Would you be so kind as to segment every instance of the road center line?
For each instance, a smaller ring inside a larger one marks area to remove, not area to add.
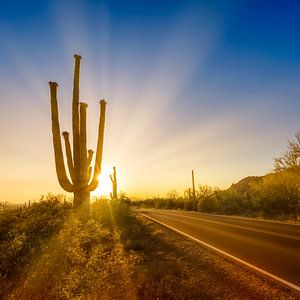
[[[246,266],[275,280],[297,291],[298,292],[300,292],[300,286],[286,280],[266,271],[252,264],[241,259],[226,252],[207,243],[196,238],[177,229],[153,218],[146,215],[142,213],[138,213],[141,215],[161,225],[178,233],[183,236],[187,237],[188,238],[217,252],[238,262]]]

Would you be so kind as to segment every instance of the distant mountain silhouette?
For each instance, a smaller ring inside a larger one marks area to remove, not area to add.
[[[261,176],[248,176],[242,179],[236,183],[233,183],[230,188],[227,189],[230,190],[234,190],[240,193],[245,193],[249,191],[252,183],[256,183],[260,182],[264,178],[270,174],[269,172],[268,174]],[[294,173],[299,174],[300,170],[300,167],[298,166],[294,167],[291,167],[281,171],[275,173],[282,173],[280,174],[290,173],[288,174]]]
[[[240,193],[245,193],[249,191],[250,189],[251,184],[255,182],[256,183],[257,183],[262,180],[265,176],[247,176],[236,183],[232,184],[230,188],[227,190],[234,190]]]

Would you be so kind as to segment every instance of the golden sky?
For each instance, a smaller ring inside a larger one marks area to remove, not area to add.
[[[88,147],[95,150],[98,122],[98,101],[104,97],[107,101],[107,117],[105,133],[103,167],[105,177],[103,189],[107,192],[108,174],[113,165],[117,167],[119,189],[130,196],[143,197],[164,194],[175,187],[180,193],[191,184],[191,170],[195,169],[196,183],[226,188],[247,175],[261,175],[272,170],[273,164],[272,158],[285,150],[287,141],[299,128],[299,58],[291,55],[297,52],[288,36],[270,35],[266,24],[256,28],[249,19],[244,25],[243,7],[238,0],[235,5],[224,5],[219,8],[183,2],[175,8],[166,2],[159,9],[155,7],[97,5],[83,2],[52,1],[45,7],[42,3],[33,7],[25,5],[22,9],[5,8],[0,18],[0,86],[1,93],[0,130],[0,201],[19,202],[36,199],[47,192],[62,193],[56,178],[50,122],[50,106],[48,81],[57,81],[59,85],[58,98],[61,130],[71,131],[71,107],[73,60],[74,52],[83,56],[82,62],[80,100],[88,103]],[[280,53],[275,51],[278,47],[267,47],[276,44],[285,46]],[[259,38],[270,43],[261,44],[255,42]]]

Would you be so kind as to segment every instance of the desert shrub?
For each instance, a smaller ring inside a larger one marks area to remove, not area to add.
[[[0,282],[0,297],[4,287],[7,288],[5,285],[5,279],[8,279],[12,276],[16,277],[16,272],[24,267],[31,262],[32,257],[34,257],[42,246],[54,233],[58,233],[71,211],[71,204],[65,201],[64,197],[60,195],[56,196],[49,194],[47,196],[43,197],[39,203],[36,203],[30,207],[21,211],[17,210],[11,211],[2,215],[0,221],[0,238],[0,278],[2,279]]]
[[[95,219],[101,224],[111,229],[125,225],[130,219],[132,217],[130,203],[128,200],[122,199],[116,199],[110,200],[104,199],[100,199],[91,205],[91,218]]]
[[[279,172],[266,175],[261,182],[253,184],[252,187],[252,197],[256,205],[265,217],[280,216],[292,216],[296,220],[299,212],[300,206],[300,176],[298,170],[294,169],[292,169]]]
[[[110,277],[116,277],[116,272],[120,271],[115,266],[122,267],[121,257],[122,247],[117,247],[120,237],[117,231],[113,230],[104,226],[94,219],[90,219],[86,224],[82,224],[76,215],[71,214],[61,231],[48,243],[43,246],[39,259],[35,261],[28,267],[26,276],[23,280],[20,285],[12,294],[15,298],[21,297],[45,297],[49,299],[57,298],[62,299],[67,299],[89,294],[98,290],[102,293],[105,289],[112,288],[119,283],[113,281]]]
[[[242,204],[243,200],[242,199],[242,195],[237,192],[234,190],[228,190],[226,191],[222,191],[217,198],[218,200],[218,211],[222,214],[226,214],[230,215],[237,214],[241,214],[242,212]]]
[[[109,203],[110,201],[111,200],[103,199],[98,199],[96,202],[92,203],[91,208],[91,217],[96,220],[104,226],[112,229],[114,226],[114,221],[112,217],[112,209]]]
[[[115,200],[111,200],[112,213],[115,221],[117,224],[122,225],[126,224],[131,218],[131,209],[130,204],[127,200],[119,199],[113,199]]]
[[[11,210],[0,215],[0,241],[5,241],[10,239],[14,231],[14,227],[18,219],[19,221],[20,217],[20,213],[15,210]]]
[[[136,228],[131,215],[131,208],[127,199],[111,200],[100,200],[91,205],[91,217],[87,223],[83,224],[80,220],[72,211],[72,205],[59,196],[48,195],[42,198],[40,202],[21,212],[17,211],[1,220],[2,236],[3,238],[0,245],[0,298],[9,295],[13,298],[37,298],[41,297],[51,299],[55,298],[64,299],[75,298],[81,295],[110,293],[110,289],[118,288],[119,281],[126,282],[129,264],[123,253],[124,249],[129,251],[141,249],[143,246],[137,238],[141,234]],[[134,255],[131,251],[127,259],[133,259]]]
[[[196,193],[197,199],[197,210],[201,212],[205,212],[209,213],[214,212],[217,210],[217,203],[215,194],[215,190],[214,190],[210,187],[206,185],[199,185],[198,189]]]
[[[193,205],[194,207],[193,200],[191,199],[184,199],[184,205],[183,209],[187,211],[189,211],[193,210]]]
[[[203,212],[209,213],[216,212],[217,210],[217,201],[215,195],[209,195],[211,196],[207,196],[200,199],[198,203],[198,211]]]
[[[179,209],[183,210],[184,209],[184,205],[185,199],[183,197],[179,197],[176,203],[175,208],[175,209]]]

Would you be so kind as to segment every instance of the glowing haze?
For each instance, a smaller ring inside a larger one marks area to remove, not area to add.
[[[175,187],[180,192],[189,186],[191,169],[195,170],[196,182],[224,188],[248,175],[260,175],[272,170],[272,158],[285,150],[287,140],[299,129],[300,89],[300,33],[299,2],[265,1],[56,1],[46,1],[7,1],[1,4],[0,19],[0,82],[1,86],[0,135],[1,144],[0,151],[0,201],[22,202],[31,199],[37,199],[46,192],[62,192],[56,178],[51,136],[48,80],[59,82],[59,102],[61,129],[71,131],[71,109],[73,54],[78,52],[83,58],[81,73],[81,100],[88,103],[88,144],[95,150],[98,116],[98,100],[104,96],[108,101],[103,166],[106,175],[112,166],[117,166],[119,189],[130,196],[143,197],[162,194]],[[107,192],[107,180],[103,191]]]

